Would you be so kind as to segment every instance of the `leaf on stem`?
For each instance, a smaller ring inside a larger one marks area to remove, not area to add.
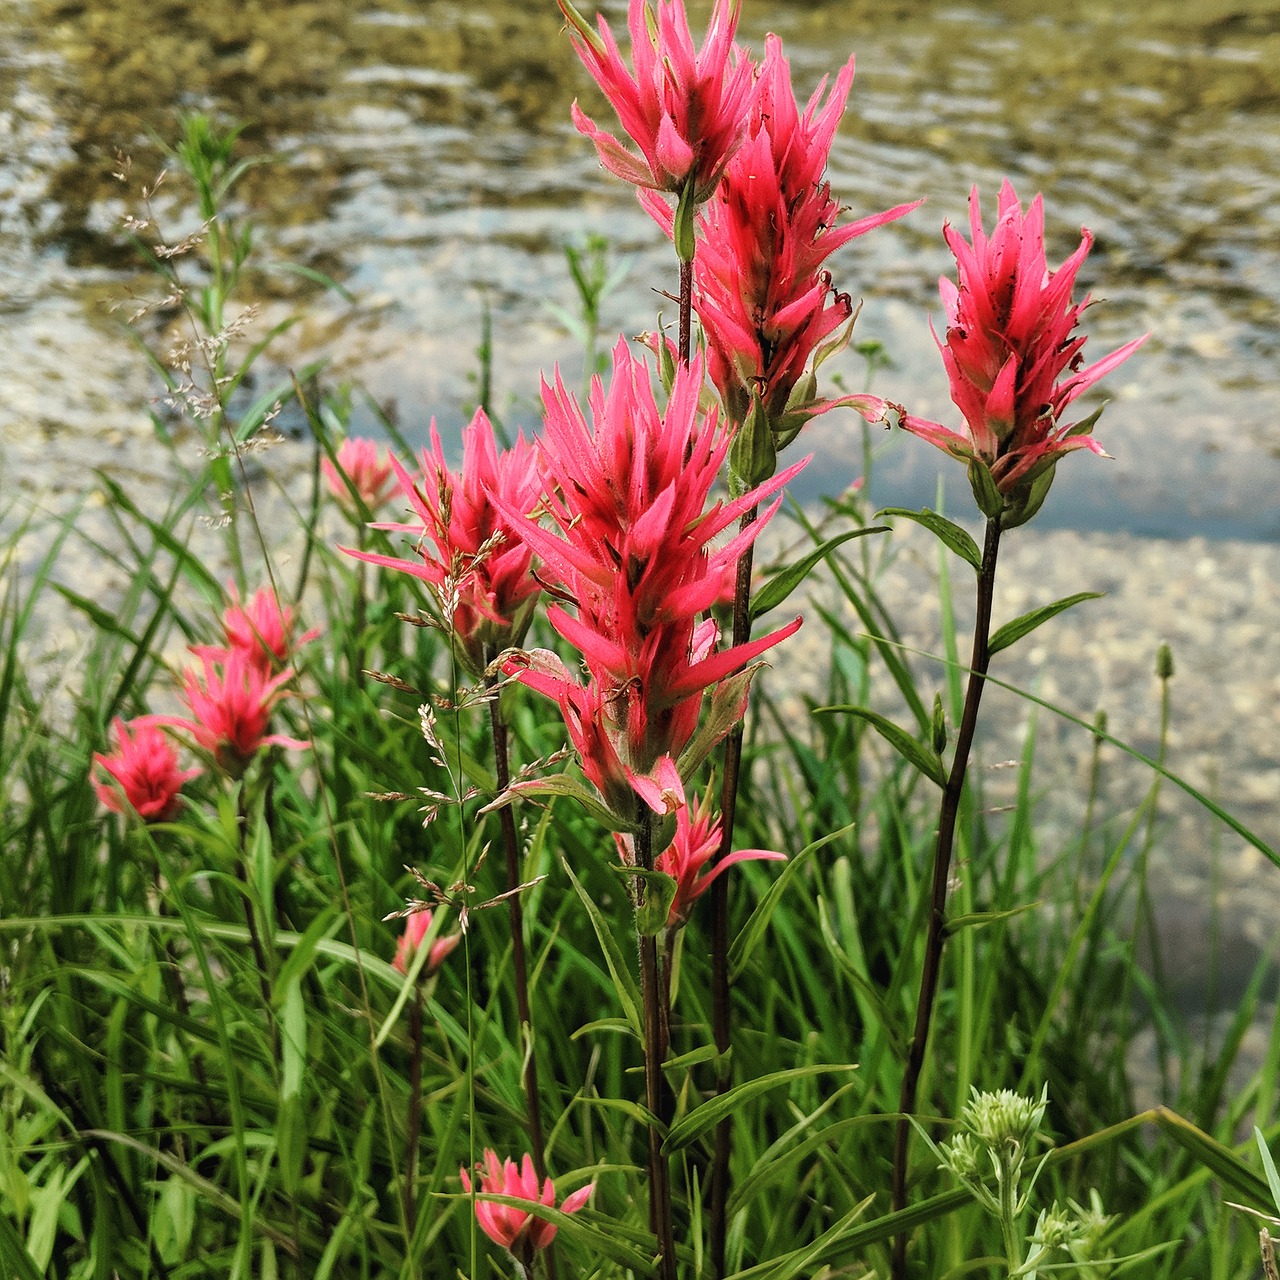
[[[988,651],[991,656],[1010,646],[1051,618],[1085,600],[1104,597],[1105,593],[1097,592],[1080,592],[1022,615],[999,628],[991,637]]]
[[[834,713],[844,713],[853,715],[868,722],[905,758],[940,787],[946,787],[946,776],[940,756],[887,718],[866,708],[852,705],[839,705],[815,708],[815,714]]]
[[[851,530],[827,540],[793,564],[784,568],[767,581],[756,594],[750,605],[750,617],[753,622],[766,613],[782,604],[818,563],[826,558],[840,545],[854,538],[873,533],[890,531],[888,526],[879,525]]]
[[[975,540],[961,527],[932,509],[927,508],[917,511],[905,508],[884,508],[876,514],[878,519],[887,516],[897,516],[911,520],[921,525],[933,533],[951,550],[971,565],[976,572],[980,570],[982,557]]]

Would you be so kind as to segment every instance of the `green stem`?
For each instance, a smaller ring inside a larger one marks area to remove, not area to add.
[[[945,931],[945,910],[956,823],[988,665],[991,617],[1001,524],[999,515],[988,520],[983,554],[977,582],[977,608],[969,680],[951,768],[942,797],[933,865],[930,907],[915,1024],[902,1083],[895,1137],[891,1201],[894,1213],[905,1208],[907,1165],[910,1130],[909,1115],[914,1112],[920,1075],[924,1064],[932,1012],[939,980]],[[905,1280],[907,1236],[904,1232],[895,1237],[891,1273],[893,1280]]]
[[[421,1129],[422,1102],[421,1089],[423,1049],[424,998],[420,981],[416,983],[409,1011],[410,1066],[409,1081],[409,1108],[406,1141],[403,1202],[407,1237],[412,1238],[415,1230],[417,1208],[416,1185],[419,1141]]]

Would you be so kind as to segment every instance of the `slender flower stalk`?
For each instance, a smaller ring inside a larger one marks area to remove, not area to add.
[[[515,533],[505,508],[527,514],[543,502],[544,484],[535,451],[520,434],[511,449],[499,452],[491,423],[480,408],[465,431],[462,470],[456,474],[447,466],[436,425],[431,426],[431,449],[422,451],[422,476],[416,480],[392,457],[389,463],[417,520],[373,526],[413,536],[416,561],[346,548],[354,558],[412,574],[426,583],[436,597],[444,622],[457,642],[455,650],[472,674],[484,680],[488,689],[498,791],[506,791],[510,779],[509,754],[494,665],[499,652],[522,641],[542,588],[533,571],[533,553]],[[508,899],[518,1022],[530,1045],[525,1054],[524,1083],[534,1169],[539,1177],[545,1177],[543,1129],[528,984],[522,908],[519,894],[511,891]],[[514,818],[509,806],[499,811],[509,892],[520,885],[520,848]]]
[[[892,1190],[894,1211],[905,1208],[910,1114],[914,1112],[941,968],[947,892],[956,824],[990,656],[990,626],[1001,532],[1025,523],[1038,511],[1050,487],[1058,459],[1079,447],[1101,454],[1103,448],[1087,433],[1098,416],[1065,425],[1059,420],[1073,400],[1130,355],[1146,338],[1136,339],[1089,367],[1081,370],[1084,337],[1073,333],[1086,303],[1072,304],[1071,288],[1093,240],[1087,229],[1077,250],[1054,272],[1046,264],[1042,199],[1037,195],[1025,215],[1008,180],[1001,188],[997,225],[989,240],[984,233],[976,188],[970,195],[971,244],[946,225],[944,233],[957,261],[959,285],[943,278],[940,287],[948,322],[945,339],[939,341],[955,404],[965,419],[967,436],[900,411],[902,426],[966,462],[976,501],[988,520],[978,576],[976,618],[967,690],[952,763],[942,794],[919,998],[902,1084],[895,1141]],[[892,1262],[893,1280],[906,1280],[906,1233],[895,1237]]]

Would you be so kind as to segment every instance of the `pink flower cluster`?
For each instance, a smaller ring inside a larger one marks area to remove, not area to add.
[[[1085,337],[1073,334],[1088,300],[1072,303],[1074,280],[1092,245],[1093,236],[1084,228],[1079,248],[1055,271],[1048,269],[1045,246],[1043,200],[1038,194],[1025,214],[1011,184],[1006,179],[1000,191],[996,226],[989,239],[984,233],[977,190],[970,192],[970,244],[947,223],[943,232],[958,264],[958,284],[943,277],[939,285],[947,322],[945,339],[937,340],[950,382],[952,400],[964,418],[968,435],[910,415],[902,416],[902,426],[967,463],[978,504],[988,516],[1003,514],[1005,527],[1013,527],[1032,517],[1047,493],[1056,461],[1068,452],[1084,448],[1101,455],[1102,447],[1087,431],[1090,423],[1061,423],[1065,411],[1076,398],[1135,352],[1147,335],[1128,343],[1087,368],[1080,368]]]
[[[575,49],[617,113],[624,131],[640,150],[640,158],[627,150],[614,136],[602,130],[573,103],[574,126],[593,141],[603,166],[636,187],[681,194],[691,182],[694,203],[709,197],[742,137],[754,96],[754,69],[750,61],[734,44],[741,0],[715,0],[703,48],[695,52],[683,0],[631,0],[628,19],[635,75],[629,70],[603,17],[598,19],[598,35],[567,0],[558,0],[570,26]]]
[[[402,934],[398,942],[392,964],[394,969],[402,974],[407,974],[417,952],[421,947],[432,925],[434,912],[428,910],[418,910],[407,916]],[[455,933],[437,937],[431,946],[427,960],[422,971],[422,977],[429,977],[437,972],[447,957],[461,943],[461,933]]]
[[[128,722],[118,718],[112,723],[118,749],[111,754],[94,753],[94,762],[108,777],[93,779],[93,785],[103,805],[112,812],[127,813],[130,809],[147,822],[166,822],[175,817],[180,806],[180,792],[184,783],[200,773],[199,767],[181,771],[176,751],[161,729],[144,718]]]
[[[331,492],[341,504],[351,508],[351,489],[355,491],[366,508],[371,511],[376,510],[390,497],[396,486],[391,458],[375,441],[361,437],[347,437],[336,451],[336,465],[327,457],[321,460],[321,467]]]
[[[421,453],[422,474],[416,479],[392,457],[391,462],[402,496],[407,499],[416,518],[413,522],[379,523],[372,527],[413,536],[415,560],[343,548],[348,554],[365,561],[409,573],[429,584],[472,672],[484,670],[486,647],[496,651],[521,642],[541,589],[531,570],[533,552],[512,531],[508,509],[526,513],[537,509],[544,493],[535,450],[520,434],[512,448],[499,453],[491,424],[482,410],[478,410],[464,433],[464,457],[459,475],[449,471],[434,421],[431,427],[431,448]]]
[[[812,371],[824,356],[822,344],[853,320],[851,297],[836,290],[823,263],[836,249],[919,206],[919,200],[838,227],[839,208],[825,175],[831,145],[853,81],[854,59],[848,59],[824,105],[825,80],[800,112],[779,38],[769,35],[759,78],[759,93],[744,143],[730,162],[714,197],[699,215],[694,304],[707,338],[708,372],[733,422],[745,424],[753,404],[758,405],[778,448],[789,442],[809,419],[840,404],[863,408],[858,397],[819,400]],[[671,215],[651,199],[645,205],[667,226]],[[848,333],[836,337],[829,350],[844,345]]]
[[[548,619],[559,634],[582,653],[589,680],[577,682],[557,656],[543,649],[516,659],[509,666],[522,682],[558,700],[587,775],[624,828],[634,822],[636,793],[659,813],[673,812],[684,800],[678,760],[698,725],[703,692],[799,628],[799,619],[769,635],[725,651],[716,651],[717,627],[699,617],[730,590],[736,561],[774,511],[720,547],[712,544],[739,516],[786,483],[803,463],[735,501],[707,505],[732,438],[714,409],[704,415],[698,404],[703,373],[700,360],[677,371],[665,412],[658,412],[648,367],[620,341],[614,351],[614,374],[607,395],[599,378],[591,385],[591,424],[557,375],[554,387],[543,383],[545,468],[555,487],[544,502],[559,536],[510,505],[501,506],[528,547],[538,554],[559,599],[576,607],[572,613],[560,603],[548,608]]]
[[[527,1266],[536,1252],[547,1247],[557,1235],[558,1228],[549,1222],[515,1206],[478,1200],[475,1207],[477,1221],[488,1237],[512,1253]],[[502,1162],[493,1150],[485,1149],[478,1187],[479,1194],[510,1196],[550,1207],[556,1207],[555,1187],[551,1179],[547,1177],[540,1187],[530,1155],[525,1154],[519,1167],[511,1158]],[[568,1196],[559,1207],[564,1214],[577,1213],[589,1200],[595,1184],[589,1184]],[[470,1194],[474,1183],[466,1167],[459,1170],[463,1187]]]

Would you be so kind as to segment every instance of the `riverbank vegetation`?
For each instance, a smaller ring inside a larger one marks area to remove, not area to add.
[[[818,367],[857,315],[832,280],[835,250],[914,205],[846,222],[822,175],[853,65],[803,107],[776,42],[757,64],[733,50],[732,6],[720,5],[696,59],[679,4],[661,1],[648,28],[636,3],[634,76],[607,34],[564,6],[577,49],[623,120],[627,146],[575,109],[575,121],[672,241],[677,324],[600,359],[599,301],[611,278],[602,244],[569,253],[591,394],[572,395],[580,370],[549,373],[534,444],[487,404],[484,350],[464,451],[404,436],[389,418],[379,442],[347,435],[353,388],[327,386],[323,368],[276,376],[271,346],[291,322],[260,328],[246,298],[255,245],[236,183],[262,160],[205,117],[189,117],[165,181],[191,200],[182,228],[160,226],[156,185],[119,167],[134,209],[125,229],[159,286],[130,317],[160,386],[152,421],[176,482],[161,510],[107,472],[85,477],[85,504],[64,518],[5,493],[0,660],[0,1268],[13,1277],[701,1277],[1137,1275],[1162,1279],[1256,1275],[1280,1194],[1273,1164],[1280,1034],[1247,1060],[1270,970],[1261,962],[1222,1040],[1206,1053],[1151,974],[1147,871],[1164,787],[1188,790],[1221,827],[1280,865],[1271,846],[1152,757],[1150,792],[1132,813],[1095,804],[1101,744],[1139,756],[1095,721],[1025,693],[1029,725],[1011,806],[995,806],[970,758],[984,681],[1000,681],[1000,656],[1089,594],[1013,618],[991,616],[1000,539],[1030,537],[1059,459],[1093,444],[1097,416],[1071,404],[1142,341],[1085,366],[1072,285],[1090,238],[1060,267],[1046,263],[1042,204],[1005,189],[948,241],[958,259],[942,336],[958,431],[864,393],[820,394]],[[933,511],[876,510],[873,445],[882,422],[924,437],[967,467],[984,539]],[[910,520],[936,533],[943,627],[929,655],[905,647],[880,588],[895,570],[892,526]],[[809,418],[829,411],[860,422],[867,475],[816,510],[781,506]],[[1084,826],[1064,838],[1040,830],[1035,725],[1049,715],[1071,721],[1095,767]],[[309,468],[290,475],[270,447],[282,415],[305,424]],[[71,546],[107,566],[101,591],[59,573]],[[977,621],[971,638],[953,620],[972,590]],[[45,637],[71,628],[75,641],[51,658]],[[700,85],[699,113],[676,93]]]

